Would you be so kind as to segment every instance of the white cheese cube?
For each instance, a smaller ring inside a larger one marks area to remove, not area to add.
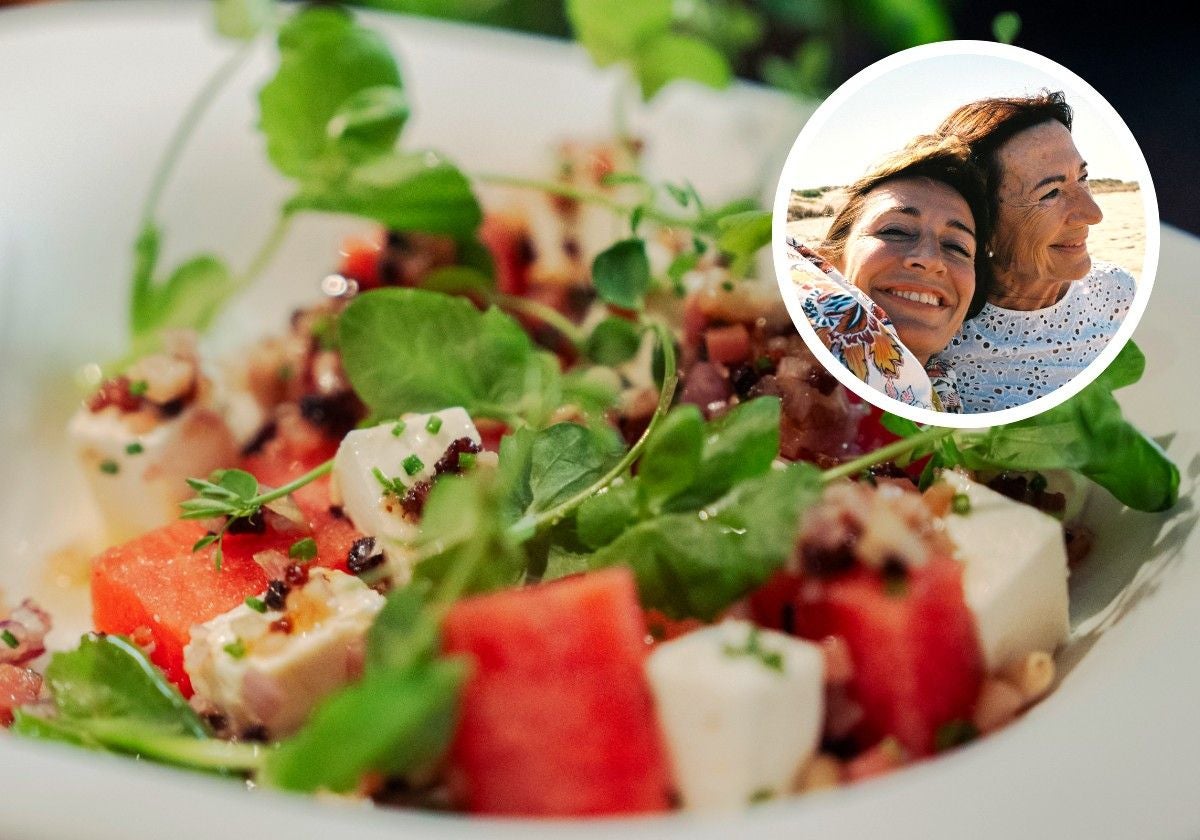
[[[647,671],[666,745],[673,765],[675,782],[685,808],[706,810],[739,809],[758,799],[786,794],[818,745],[823,721],[823,654],[817,645],[740,621],[727,621],[659,645],[647,660]]]
[[[343,440],[336,455],[333,473],[344,510],[358,530],[377,539],[376,549],[383,551],[395,582],[403,584],[411,575],[411,551],[404,546],[417,536],[417,525],[406,518],[395,494],[386,492],[376,473],[382,474],[387,480],[397,480],[406,488],[434,476],[436,463],[456,439],[467,438],[479,445],[481,437],[463,408],[450,408],[431,414],[407,414],[401,420],[400,434],[396,434],[398,424],[393,421],[370,428],[352,431]]]
[[[973,612],[987,668],[990,672],[1034,651],[1053,652],[1069,635],[1067,576],[1068,570],[1062,527],[1057,520],[1029,506],[1014,501],[953,471],[946,471],[942,477],[969,500],[969,511],[964,514],[948,513],[944,523],[964,565],[964,592],[967,605]]]
[[[284,611],[269,610],[261,613],[244,604],[191,629],[191,639],[184,651],[184,663],[199,703],[223,714],[236,733],[262,725],[272,737],[281,737],[299,729],[319,701],[361,674],[366,634],[385,599],[357,578],[335,570],[312,568],[307,583],[288,594]]]
[[[150,421],[142,413],[128,415],[111,406],[96,412],[82,407],[69,422],[69,434],[97,503],[113,538],[124,539],[168,523],[180,517],[179,502],[194,495],[185,480],[190,477],[206,478],[213,470],[235,464],[238,454],[235,442],[223,419],[211,409],[191,405],[174,418]]]

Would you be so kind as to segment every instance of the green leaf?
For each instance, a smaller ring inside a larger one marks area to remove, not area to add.
[[[326,129],[328,135],[351,160],[362,160],[391,148],[409,116],[408,100],[403,90],[395,85],[380,85],[355,91],[340,105],[328,122]]]
[[[364,773],[375,769],[398,775],[431,766],[444,752],[453,733],[459,693],[468,672],[465,660],[442,660],[403,670],[385,669],[374,672],[325,701],[316,710],[307,725],[268,758],[262,777],[267,783],[287,790],[347,792],[355,787]]]
[[[577,535],[588,548],[597,549],[609,544],[623,533],[638,520],[639,506],[639,495],[637,482],[626,481],[614,484],[587,499],[580,507],[576,515]]]
[[[959,454],[948,453],[943,459],[948,463],[962,463],[973,470],[986,468],[1031,471],[1051,469],[1072,469],[1097,482],[1130,508],[1147,511],[1167,510],[1178,501],[1179,470],[1161,448],[1126,420],[1111,390],[1137,382],[1146,362],[1140,350],[1129,341],[1110,367],[1085,389],[1061,405],[1030,418],[990,429],[979,435],[963,435]]]
[[[600,364],[614,366],[629,360],[637,353],[640,345],[642,332],[638,325],[626,319],[617,317],[609,317],[598,323],[593,329],[587,340],[585,350],[589,358]]]
[[[588,51],[598,65],[605,66],[632,56],[640,45],[668,28],[672,19],[672,5],[670,0],[567,0],[567,12],[577,39]]]
[[[831,73],[834,61],[834,48],[827,38],[811,34],[794,52],[790,61],[774,55],[768,56],[762,61],[761,72],[764,82],[802,97],[823,98],[829,93],[831,85]]]
[[[67,719],[108,718],[125,718],[156,725],[176,734],[200,738],[207,736],[204,725],[178,691],[138,648],[121,637],[90,634],[83,637],[77,650],[54,654],[43,676],[60,716]]]
[[[722,217],[718,223],[719,235],[717,244],[721,251],[731,256],[735,267],[733,273],[743,275],[752,264],[753,257],[762,248],[770,244],[772,233],[771,213],[764,211],[749,211]]]
[[[644,100],[649,100],[670,82],[679,79],[692,80],[713,88],[722,89],[728,86],[733,77],[732,69],[728,61],[722,53],[705,41],[695,37],[664,32],[648,41],[637,49],[635,63],[636,72]]]
[[[611,439],[591,429],[572,423],[560,423],[540,431],[520,430],[502,440],[500,452],[500,469],[509,490],[505,505],[507,523],[513,523],[522,516],[547,511],[593,484],[611,468],[620,457],[620,451]]]
[[[237,496],[240,500],[249,501],[258,495],[258,481],[251,473],[238,469],[227,469],[222,472],[218,483],[220,487]]]
[[[620,240],[596,256],[592,270],[592,281],[600,298],[609,303],[627,309],[638,310],[644,304],[644,296],[651,283],[650,267],[643,239]]]
[[[871,33],[887,48],[897,50],[932,42],[954,38],[954,26],[944,0],[856,0],[851,6],[864,30]]]
[[[341,315],[339,326],[343,363],[352,385],[376,417],[395,417],[408,412],[429,412],[460,405],[472,415],[509,419],[518,414],[538,421],[547,411],[545,400],[553,400],[560,384],[555,359],[535,351],[529,337],[513,319],[494,308],[482,314],[466,299],[415,289],[382,289],[359,295]]]
[[[685,405],[670,411],[649,439],[638,465],[638,481],[648,499],[655,503],[667,500],[692,485],[699,472],[705,431],[703,418],[697,406]]]
[[[309,180],[302,184],[300,191],[285,204],[285,212],[312,211],[349,214],[375,220],[392,229],[445,234],[463,238],[474,232],[482,218],[482,212],[467,180],[457,168],[432,152],[391,152],[376,156],[340,177],[330,180]]]
[[[464,295],[477,294],[485,299],[495,290],[495,284],[491,277],[475,268],[463,266],[448,266],[431,271],[421,283],[421,289],[451,295]]]
[[[1005,11],[997,14],[993,19],[991,29],[996,41],[1007,44],[1013,44],[1021,28],[1021,17],[1017,12]]]
[[[356,93],[380,86],[401,87],[400,73],[386,43],[379,34],[357,25],[349,14],[338,7],[312,6],[299,11],[281,28],[278,39],[281,61],[277,73],[260,92],[260,121],[271,161],[284,174],[292,177],[328,179],[341,163],[334,139],[330,135],[330,124]],[[399,123],[378,132],[372,137],[376,153],[390,151],[399,133]]]
[[[222,36],[241,40],[250,40],[270,23],[273,11],[273,0],[215,0],[215,15],[217,30]]]
[[[426,609],[426,603],[432,588],[429,581],[416,581],[389,594],[383,607],[377,615],[367,636],[366,651],[366,668],[368,672],[393,668],[407,668],[417,663],[431,661],[437,652],[438,628]]]
[[[161,247],[161,232],[152,224],[146,224],[135,242],[135,265],[131,293],[130,324],[136,352],[147,352],[153,349],[156,337],[163,329],[193,329],[202,331],[208,327],[222,306],[235,290],[235,284],[227,267],[216,256],[204,255],[194,257],[183,264],[163,283],[154,278]]]
[[[674,510],[698,508],[719,497],[739,482],[765,473],[779,454],[781,402],[776,397],[760,397],[740,404],[723,416],[712,421],[706,427],[700,467],[697,478],[689,489],[669,501],[667,507]]]
[[[809,465],[796,464],[744,482],[702,515],[693,512],[664,514],[641,522],[595,553],[589,562],[593,569],[625,564],[634,570],[642,603],[674,618],[695,617],[708,620],[758,586],[785,563],[793,548],[799,518],[803,510],[820,496],[821,484],[820,473]]]
[[[414,569],[414,580],[428,582],[440,596],[439,587],[450,587],[455,596],[490,591],[518,584],[526,570],[526,558],[504,521],[506,490],[503,479],[493,471],[477,470],[463,476],[446,476],[435,483],[424,508],[418,548],[425,557]]]

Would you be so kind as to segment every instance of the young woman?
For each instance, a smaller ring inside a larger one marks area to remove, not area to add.
[[[961,329],[964,319],[978,311],[986,299],[990,273],[980,244],[992,236],[982,173],[970,162],[968,147],[954,139],[924,137],[892,155],[847,188],[849,199],[832,223],[828,235],[815,251],[796,241],[789,241],[792,280],[804,311],[824,344],[855,376],[893,398],[912,406],[950,412],[961,411],[953,376],[937,355]]]

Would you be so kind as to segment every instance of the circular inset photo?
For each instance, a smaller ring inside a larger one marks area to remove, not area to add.
[[[817,111],[798,136],[782,172],[774,203],[773,254],[780,288],[792,319],[820,362],[864,400],[918,423],[980,428],[1021,420],[1056,406],[1085,388],[1112,362],[1132,333],[1148,301],[1158,257],[1160,219],[1145,157],[1119,115],[1085,81],[1058,64],[1021,48],[987,42],[955,41],[910,49],[874,64],[845,83]]]

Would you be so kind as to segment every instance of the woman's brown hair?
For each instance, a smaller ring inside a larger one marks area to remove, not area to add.
[[[885,183],[904,178],[925,178],[945,184],[962,196],[974,216],[976,245],[974,262],[975,274],[975,290],[965,317],[970,318],[977,314],[986,302],[992,282],[992,269],[986,251],[992,235],[992,212],[982,171],[971,159],[971,148],[961,140],[952,136],[923,135],[915,139],[902,149],[886,157],[860,178],[846,188],[848,199],[833,221],[819,250],[826,259],[840,266],[851,230],[861,216],[868,194]]]
[[[1023,97],[1001,97],[982,99],[960,106],[944,119],[935,132],[937,137],[955,137],[969,145],[972,157],[984,171],[990,210],[994,219],[998,212],[998,189],[1003,174],[1000,167],[998,150],[1018,132],[1055,120],[1071,131],[1073,122],[1073,112],[1061,91],[1044,90],[1037,94]]]

